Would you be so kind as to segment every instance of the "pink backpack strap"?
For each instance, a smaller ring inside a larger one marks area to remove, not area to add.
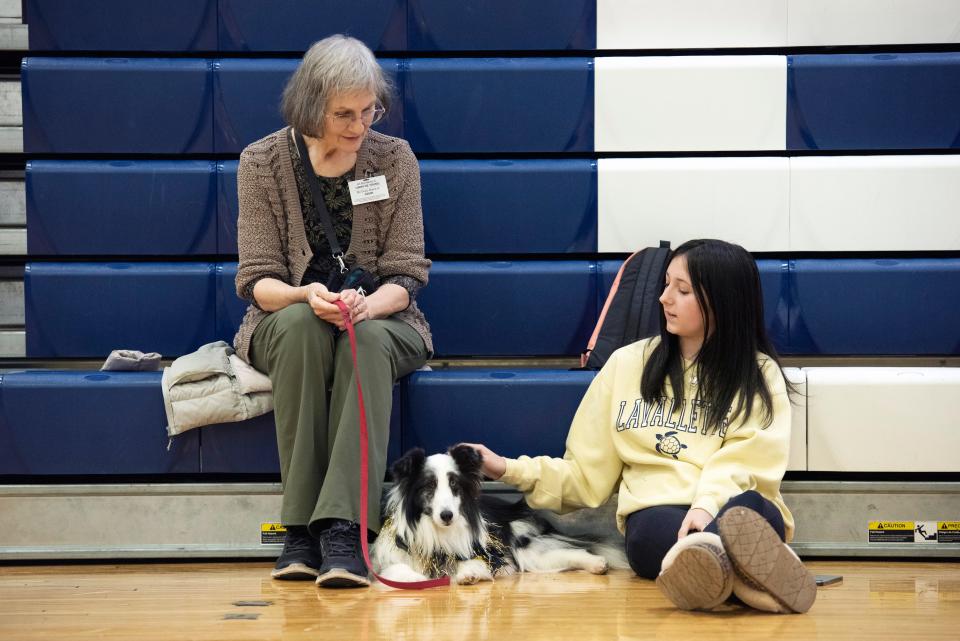
[[[642,249],[626,258],[619,269],[608,295],[593,332],[588,342],[587,347],[581,354],[580,364],[582,368],[586,366],[591,353],[594,348],[605,319],[605,317],[618,289],[622,275],[627,265]]]

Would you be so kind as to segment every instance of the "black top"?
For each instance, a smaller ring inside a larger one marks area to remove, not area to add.
[[[298,156],[290,150],[294,160],[293,165],[304,221],[305,233],[314,255],[301,281],[300,286],[315,282],[326,284],[331,273],[337,263],[327,242],[325,229],[308,184],[304,164],[298,160]],[[353,173],[353,167],[340,177],[317,176],[321,192],[339,243],[344,252],[349,246],[352,232],[353,210],[348,183]],[[415,298],[417,293],[423,284],[416,279],[408,276],[396,275],[386,279],[382,282],[397,284],[407,289],[411,303]]]
[[[304,221],[305,231],[313,256],[300,284],[303,285],[314,282],[326,283],[331,272],[337,264],[326,238],[326,232],[306,180],[305,169],[302,163],[294,162],[294,169]],[[348,248],[352,231],[353,211],[348,184],[352,169],[344,175],[335,178],[317,176],[323,198],[341,248]]]

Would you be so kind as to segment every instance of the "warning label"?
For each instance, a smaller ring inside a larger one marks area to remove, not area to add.
[[[915,524],[911,521],[874,521],[868,523],[868,543],[914,543],[914,530]]]
[[[913,543],[926,544],[949,543],[960,543],[960,521],[870,521],[868,525],[868,542],[873,543]]]
[[[270,545],[283,544],[285,539],[286,530],[282,524],[278,523],[261,523],[260,530],[260,545]]]
[[[938,542],[938,529],[936,521],[916,521],[914,529],[914,542],[919,543],[932,543],[934,544]]]
[[[960,543],[960,521],[938,521],[937,526],[938,542],[943,543]]]

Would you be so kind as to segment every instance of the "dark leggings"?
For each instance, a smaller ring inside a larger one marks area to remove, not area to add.
[[[643,578],[654,579],[660,572],[662,560],[668,551],[677,541],[677,534],[690,506],[680,505],[666,505],[647,508],[630,514],[627,519],[625,540],[627,558],[634,572]],[[785,528],[781,513],[775,505],[755,491],[751,490],[730,499],[720,511],[715,519],[704,529],[708,532],[718,533],[717,524],[719,518],[727,510],[735,506],[742,506],[752,509],[761,515],[770,523],[781,539],[785,540]]]

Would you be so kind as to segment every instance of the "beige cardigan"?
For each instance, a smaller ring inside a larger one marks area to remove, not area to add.
[[[238,225],[239,264],[235,283],[238,296],[253,303],[251,284],[263,277],[276,277],[293,286],[299,285],[313,254],[306,236],[291,153],[290,129],[284,128],[249,145],[241,154],[238,171],[239,216]],[[370,131],[360,148],[354,172],[354,179],[384,175],[388,184],[389,199],[354,206],[351,241],[346,251],[347,262],[360,265],[382,280],[395,275],[411,276],[426,285],[431,262],[424,257],[424,247],[419,168],[415,157],[406,141]],[[233,341],[239,356],[248,362],[250,341],[256,326],[269,314],[251,303]],[[415,302],[393,316],[406,322],[420,334],[430,355],[433,349],[429,325]]]

